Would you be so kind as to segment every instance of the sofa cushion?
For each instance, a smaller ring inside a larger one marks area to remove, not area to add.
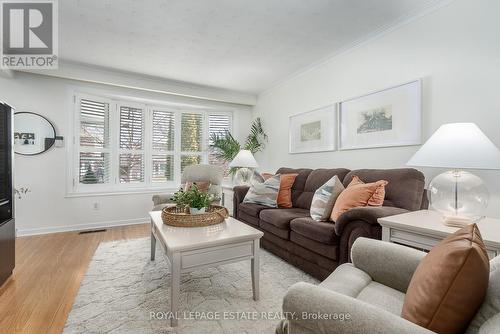
[[[238,214],[238,218],[239,220],[251,225],[258,226],[259,226],[260,219],[257,217],[253,215],[247,214],[247,213],[243,211],[239,211]]]
[[[337,244],[338,238],[335,232],[335,227],[333,223],[324,222],[320,222],[316,221],[309,217],[305,217],[303,218],[297,218],[293,219],[290,223],[290,229],[295,232],[309,239],[325,244],[331,244],[329,245]]]
[[[308,238],[294,231],[290,231],[289,234],[290,241],[291,241],[295,244],[300,246],[314,253],[328,258],[337,262],[338,258],[338,254],[339,248],[337,244],[327,244],[316,241]],[[304,257],[303,251],[297,255]]]
[[[262,220],[259,220],[259,226],[263,231],[268,232],[282,239],[289,240],[290,236],[290,231],[287,229],[282,229],[275,226]]]
[[[269,250],[267,246],[271,245],[276,247],[272,247],[271,251],[287,260],[289,262],[300,267],[302,266],[293,260],[296,260],[302,264],[308,263],[313,266],[311,270],[314,266],[318,266],[326,270],[329,274],[324,275],[325,271],[321,270],[321,279],[325,278],[337,267],[338,263],[335,256],[330,257],[322,256],[325,254],[319,254],[299,245],[296,241],[286,240],[264,230],[264,235],[261,239],[263,247]],[[290,239],[294,238],[294,236],[301,236],[292,231],[290,232]],[[330,247],[329,245],[320,244],[323,246]],[[265,229],[258,227],[262,230]]]
[[[241,203],[238,207],[239,210],[244,212],[247,214],[255,217],[258,218],[259,216],[260,211],[264,209],[269,209],[269,207],[263,205],[252,203]]]
[[[438,333],[462,333],[478,310],[486,294],[489,277],[489,263],[487,253],[476,223],[461,229],[446,238],[430,250],[421,262],[415,271],[408,287],[401,316],[406,319],[418,325]]]
[[[290,221],[296,218],[305,217],[309,217],[309,210],[302,209],[298,208],[291,208],[289,209],[266,209],[261,211],[259,215],[260,219],[278,228],[282,229],[289,230]]]
[[[385,285],[372,281],[363,289],[357,297],[357,299],[385,310],[394,314],[400,316],[404,301],[405,294],[397,290]]]
[[[312,199],[316,190],[324,184],[336,174],[341,182],[349,171],[349,170],[342,168],[336,169],[318,169],[314,170],[309,174],[305,183],[304,188],[302,192],[297,198],[296,202],[294,203],[294,207],[302,208],[309,210],[311,205]]]
[[[381,180],[387,180],[388,184],[385,188],[385,195],[384,206],[398,207],[413,211],[421,209],[424,192],[425,182],[425,176],[419,171],[412,168],[404,168],[400,169],[365,169],[353,170],[346,175],[343,181],[345,187],[353,180],[354,174],[367,183],[374,182]]]

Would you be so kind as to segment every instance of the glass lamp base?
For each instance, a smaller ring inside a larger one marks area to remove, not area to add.
[[[484,217],[488,203],[489,197],[489,193],[487,188],[481,178],[471,173],[458,170],[453,170],[441,174],[435,177],[428,186],[428,194],[430,205],[437,211],[443,214],[448,224],[464,224],[476,221]]]
[[[252,169],[246,168],[242,168],[238,169],[232,182],[236,185],[245,185],[249,186],[250,185],[253,173]]]

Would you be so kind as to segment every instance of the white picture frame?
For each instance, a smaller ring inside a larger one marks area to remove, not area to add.
[[[291,116],[289,119],[289,154],[332,151],[336,150],[337,130],[337,104],[331,104],[311,111]]]
[[[347,150],[369,148],[420,145],[422,141],[422,81],[419,79],[365,95],[340,102],[338,109],[338,134],[339,150]]]

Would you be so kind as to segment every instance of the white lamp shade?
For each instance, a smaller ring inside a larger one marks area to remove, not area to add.
[[[406,165],[414,166],[447,168],[454,169],[500,169],[500,151],[490,139],[473,123],[452,123],[442,125],[424,144],[413,156]]]
[[[229,167],[240,167],[253,168],[257,168],[258,164],[253,155],[249,150],[240,150],[239,152],[229,165]]]

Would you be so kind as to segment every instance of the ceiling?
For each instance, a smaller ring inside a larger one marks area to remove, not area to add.
[[[391,27],[406,18],[416,15],[443,1],[441,0],[177,0],[59,0],[60,59],[79,62],[147,75],[251,93],[259,93],[297,71],[346,48],[378,31]]]

